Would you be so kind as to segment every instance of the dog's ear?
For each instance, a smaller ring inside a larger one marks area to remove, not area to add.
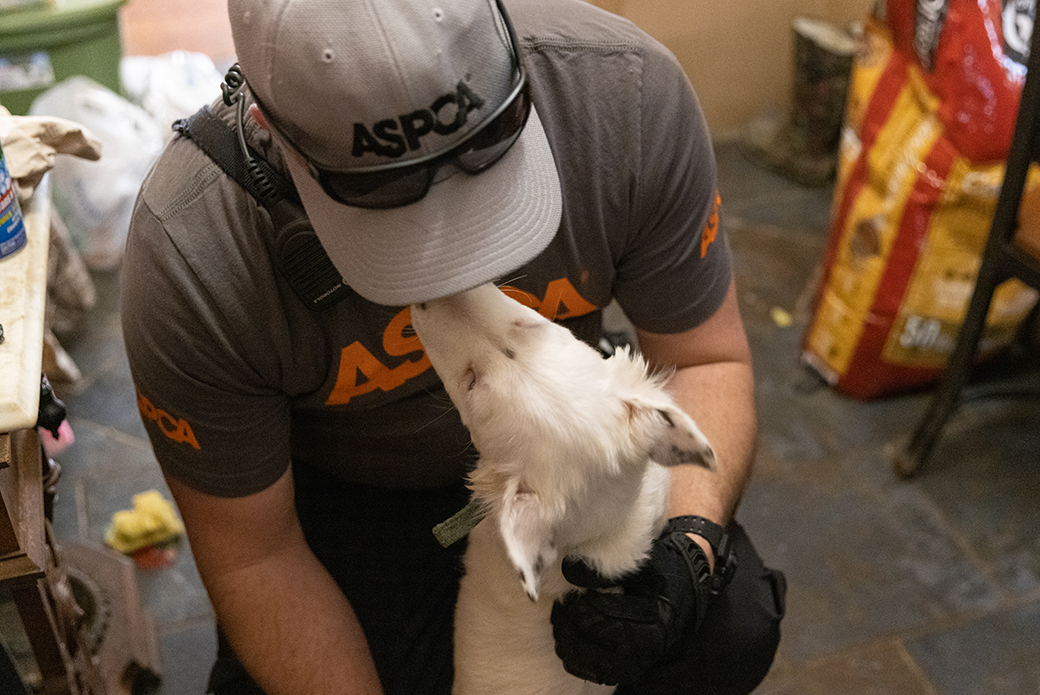
[[[638,353],[623,346],[607,361],[617,380],[617,393],[626,407],[632,434],[636,441],[649,445],[651,457],[661,465],[698,464],[713,471],[717,466],[716,456],[710,443],[691,417],[678,407],[664,390],[665,374],[651,375],[646,360]]]
[[[519,480],[513,479],[507,486],[500,517],[500,529],[509,558],[518,571],[525,590],[532,601],[537,600],[541,577],[545,569],[555,562],[558,554],[551,539],[555,522],[550,511],[535,492],[524,490]]]
[[[716,455],[710,443],[691,417],[671,402],[659,402],[645,401],[639,397],[625,400],[633,424],[649,434],[651,441],[650,456],[658,463],[665,466],[688,464],[700,465],[713,471],[717,468]]]

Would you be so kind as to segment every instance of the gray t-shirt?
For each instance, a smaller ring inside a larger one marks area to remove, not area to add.
[[[179,136],[169,144],[142,187],[132,220],[123,268],[123,328],[140,409],[157,457],[166,473],[205,493],[237,497],[260,491],[280,477],[289,463],[316,466],[345,480],[392,487],[426,487],[454,481],[472,465],[476,452],[409,326],[408,308],[374,305],[355,295],[322,312],[312,312],[291,292],[272,254],[274,235],[267,213],[192,142]],[[563,218],[556,238],[542,255],[498,281],[518,289],[523,300],[593,344],[600,338],[600,311],[615,297],[635,326],[656,333],[679,333],[708,319],[720,305],[731,275],[731,255],[718,223],[715,161],[708,132],[691,86],[672,54],[629,22],[577,0],[515,0],[507,3],[522,43],[534,99],[556,161],[563,189]],[[269,139],[250,122],[249,138],[277,167],[280,160]],[[216,109],[231,124],[230,111]]]

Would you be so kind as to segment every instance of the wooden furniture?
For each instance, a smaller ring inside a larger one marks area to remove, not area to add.
[[[1014,135],[1007,160],[1005,175],[973,294],[952,356],[928,410],[904,448],[896,452],[893,461],[894,471],[901,477],[913,476],[927,460],[947,421],[964,399],[964,388],[971,374],[978,346],[995,289],[1007,279],[1016,278],[1040,291],[1040,200],[1035,192],[1027,197],[1025,189],[1028,175],[1034,163],[1040,164],[1040,31],[1033,31],[1026,81],[1023,86]],[[1040,395],[1031,390],[1010,389],[1003,392],[987,391],[985,395],[1033,396]]]
[[[4,342],[0,344],[0,436],[0,585],[11,591],[36,660],[45,693],[83,693],[73,668],[74,654],[78,651],[65,628],[69,606],[51,598],[62,581],[48,541],[44,512],[43,459],[35,426],[39,406],[49,232],[47,214],[31,203],[24,206],[28,242],[22,250],[0,262],[0,324],[4,329]]]
[[[4,339],[0,346],[0,575],[0,586],[13,600],[35,662],[33,688],[46,695],[113,695],[145,692],[141,687],[158,680],[158,652],[152,622],[139,605],[133,563],[113,550],[81,542],[60,548],[51,538],[47,498],[58,468],[43,452],[36,427],[40,401],[49,233],[49,197],[44,189],[24,209],[28,240],[26,247],[0,262],[0,318]]]

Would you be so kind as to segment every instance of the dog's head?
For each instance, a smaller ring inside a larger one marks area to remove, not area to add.
[[[564,328],[510,298],[490,284],[463,293],[412,306],[412,324],[481,456],[471,481],[475,495],[497,515],[506,546],[530,596],[536,597],[541,572],[557,559],[557,547],[580,540],[583,521],[601,534],[603,520],[567,518],[594,505],[609,510],[611,496],[637,487],[651,459],[665,466],[690,463],[715,469],[715,453],[692,419],[676,406],[663,388],[663,378],[648,376],[646,362],[624,349],[607,360]],[[561,523],[566,517],[569,539],[559,538]]]

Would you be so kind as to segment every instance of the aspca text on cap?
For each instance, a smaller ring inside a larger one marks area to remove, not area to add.
[[[440,96],[427,108],[419,109],[399,116],[378,121],[370,129],[363,123],[355,123],[352,156],[363,157],[367,152],[386,157],[399,157],[409,150],[420,149],[420,138],[432,132],[442,135],[449,135],[459,130],[466,122],[470,111],[481,108],[485,101],[460,79],[455,91]],[[442,111],[452,103],[456,106],[453,120],[446,122],[441,119]]]

